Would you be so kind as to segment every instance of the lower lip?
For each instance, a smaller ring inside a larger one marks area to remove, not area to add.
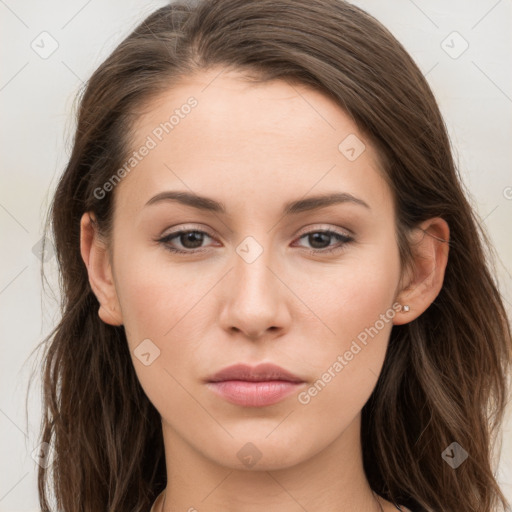
[[[286,381],[271,381],[253,382],[247,381],[233,380],[231,381],[211,382],[207,384],[213,391],[224,398],[228,401],[235,404],[248,407],[259,407],[271,405],[277,403],[286,397],[294,393],[304,383],[298,383]]]

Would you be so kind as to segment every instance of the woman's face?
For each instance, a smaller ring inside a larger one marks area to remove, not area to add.
[[[124,325],[135,369],[144,391],[162,416],[164,435],[174,443],[183,443],[213,462],[235,468],[250,467],[249,459],[257,462],[259,468],[285,468],[314,456],[337,440],[347,428],[356,426],[361,410],[373,390],[382,367],[393,322],[399,317],[396,301],[400,272],[392,194],[379,172],[377,154],[344,111],[324,95],[306,87],[277,81],[256,85],[219,69],[191,77],[155,100],[136,124],[133,161],[128,162],[121,182],[114,187],[115,205],[112,253],[112,274],[118,301],[115,306]],[[216,372],[235,364],[255,365],[272,363],[297,376],[300,383],[266,385],[232,383],[211,385],[207,382]],[[171,192],[197,196],[195,202],[166,199],[163,194]],[[338,193],[340,201],[311,200]],[[180,237],[179,231],[193,232]]]

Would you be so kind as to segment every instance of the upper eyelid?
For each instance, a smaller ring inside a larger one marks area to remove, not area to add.
[[[306,234],[313,232],[320,232],[325,231],[334,232],[350,237],[354,236],[355,234],[351,229],[345,228],[329,226],[325,226],[321,227],[317,226],[312,227],[304,228],[303,232],[302,229],[296,237],[300,237]]]
[[[215,237],[207,228],[191,225],[193,226],[178,227],[169,232],[164,232],[164,234],[159,238],[165,238],[170,236],[179,234],[183,232],[192,232],[196,231],[199,232],[203,232],[212,238],[216,238]]]

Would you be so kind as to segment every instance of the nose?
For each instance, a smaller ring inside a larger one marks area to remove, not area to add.
[[[254,261],[248,260],[236,253],[233,259],[234,267],[224,279],[223,290],[224,303],[220,317],[221,326],[228,331],[241,333],[252,340],[263,338],[267,335],[278,336],[288,328],[290,320],[289,302],[291,293],[284,283],[286,279],[276,262],[271,260],[269,252],[264,250]]]

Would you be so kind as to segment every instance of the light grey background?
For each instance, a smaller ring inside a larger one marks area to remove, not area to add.
[[[79,86],[126,35],[148,14],[168,2],[140,0],[74,0],[70,1],[0,0],[0,22],[2,70],[0,78],[1,152],[0,225],[1,229],[0,304],[2,349],[0,363],[0,512],[38,511],[36,488],[36,463],[30,455],[37,445],[39,421],[39,383],[31,388],[28,423],[25,416],[25,399],[30,371],[39,369],[34,359],[28,359],[29,353],[58,320],[57,304],[42,294],[40,283],[40,263],[36,245],[41,239],[43,218],[52,192],[70,154],[74,126],[73,101]],[[393,2],[357,0],[357,4],[375,16],[404,44],[426,76],[434,91],[449,130],[455,154],[472,202],[490,235],[498,254],[497,271],[501,290],[512,315],[512,244],[510,238],[512,211],[512,139],[511,34],[512,8],[510,0],[450,1],[397,0]],[[509,407],[498,478],[508,498],[512,500],[512,443],[509,439],[512,421]],[[52,285],[56,291],[55,257],[47,265]],[[52,45],[59,45],[50,56]]]

